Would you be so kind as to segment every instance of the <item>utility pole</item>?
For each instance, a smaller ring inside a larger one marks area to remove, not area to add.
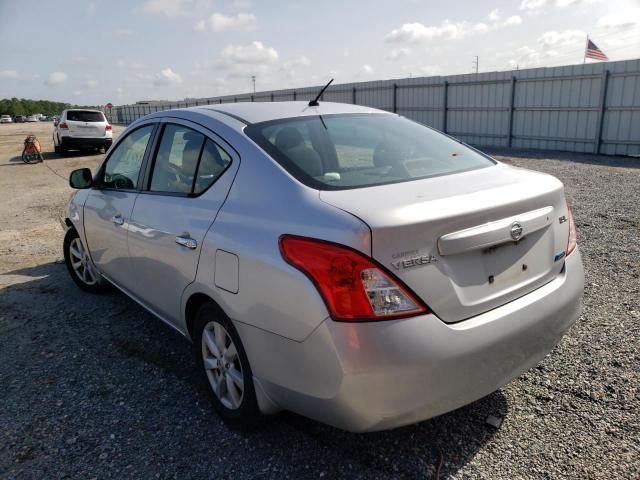
[[[251,75],[251,79],[253,88],[253,92],[255,95],[256,91],[256,75]]]
[[[475,55],[477,56],[474,56],[473,64],[473,68],[476,74],[478,73],[479,69],[479,56]]]

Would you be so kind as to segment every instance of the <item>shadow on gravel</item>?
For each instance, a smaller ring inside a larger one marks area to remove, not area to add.
[[[492,156],[527,159],[548,159],[562,161],[570,161],[576,163],[614,167],[640,169],[640,158],[628,156],[618,156],[600,155],[581,153],[551,151],[519,149],[510,149],[490,147],[480,149],[484,152]]]
[[[246,434],[226,428],[210,406],[206,382],[196,375],[189,342],[120,293],[93,295],[83,293],[71,282],[64,264],[50,263],[4,273],[3,280],[10,285],[0,289],[0,376],[7,385],[0,420],[9,439],[0,450],[0,475],[49,471],[54,476],[119,478],[118,469],[127,468],[134,477],[199,478],[234,475],[238,478],[416,478],[448,478],[469,462],[497,431],[484,423],[488,415],[503,417],[509,412],[506,399],[500,390],[470,405],[428,421],[390,431],[361,434],[348,433],[288,412],[269,417],[259,430]]]

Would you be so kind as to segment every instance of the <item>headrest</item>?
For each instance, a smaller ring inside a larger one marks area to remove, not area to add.
[[[277,148],[281,151],[285,151],[297,146],[303,143],[303,139],[302,135],[297,128],[293,127],[285,127],[277,134],[275,144]]]

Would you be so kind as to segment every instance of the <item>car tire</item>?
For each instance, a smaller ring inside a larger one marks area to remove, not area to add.
[[[74,228],[70,228],[66,233],[63,244],[63,251],[66,266],[73,280],[79,288],[87,292],[96,294],[105,292],[110,290],[110,286],[107,282],[97,271],[90,257],[77,232]]]
[[[262,416],[258,406],[250,364],[239,336],[231,321],[227,317],[213,302],[206,302],[197,311],[192,336],[194,353],[198,370],[206,383],[214,409],[229,426],[245,431],[251,430],[259,426]]]
[[[61,147],[59,145],[55,145],[55,142],[54,144],[54,152],[57,154],[61,154]]]

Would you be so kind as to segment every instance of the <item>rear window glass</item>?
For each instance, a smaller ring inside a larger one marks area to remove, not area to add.
[[[105,118],[101,112],[87,111],[67,111],[67,120],[71,121],[92,122],[104,122]]]
[[[394,183],[460,172],[494,165],[493,161],[461,143],[439,132],[402,117],[384,114],[350,114],[304,117],[260,123],[248,126],[244,132],[303,184],[322,190],[336,190]]]

